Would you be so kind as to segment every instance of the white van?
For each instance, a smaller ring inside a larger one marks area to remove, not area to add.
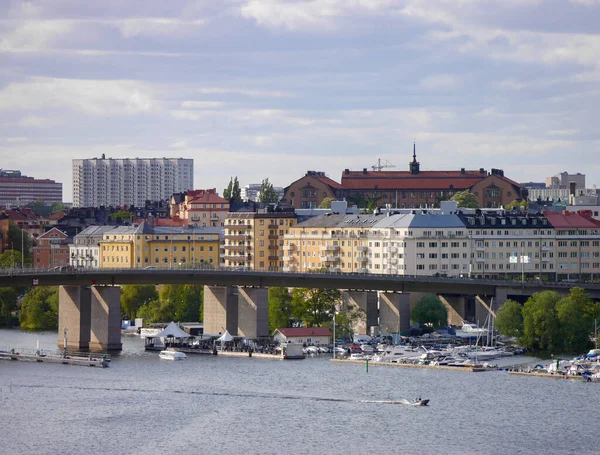
[[[371,337],[367,335],[353,334],[353,342],[356,344],[367,344],[372,342],[372,337]]]

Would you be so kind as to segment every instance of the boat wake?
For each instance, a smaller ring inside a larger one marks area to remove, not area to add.
[[[122,387],[108,387],[78,386],[38,384],[13,384],[14,387],[37,389],[47,388],[52,389],[102,390],[116,392],[155,393],[168,393],[226,397],[253,398],[257,397],[271,399],[302,400],[307,400],[321,402],[356,403],[375,404],[398,404],[414,406],[426,406],[429,400],[411,401],[405,399],[397,400],[361,400],[340,398],[277,394],[247,393],[242,392],[222,391],[179,390],[175,389],[146,389]]]

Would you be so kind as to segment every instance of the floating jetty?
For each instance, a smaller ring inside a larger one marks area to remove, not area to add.
[[[380,362],[375,362],[369,361],[367,366],[382,366],[397,367],[414,368],[429,369],[453,371],[472,372],[476,372],[495,371],[497,368],[489,368],[481,366],[458,366],[432,365],[418,364],[402,363]],[[365,365],[367,360],[354,360],[332,359],[331,362],[350,364],[356,364]]]
[[[509,371],[509,374],[525,376],[540,377],[546,378],[563,379],[584,380],[583,376],[579,375],[554,374],[539,372],[514,371]]]
[[[49,363],[98,367],[105,368],[109,366],[110,358],[107,354],[92,354],[77,352],[65,352],[61,354],[51,353],[46,353],[41,350],[33,352],[20,351],[15,349],[9,350],[0,350],[0,359],[20,361],[26,361],[44,363]]]

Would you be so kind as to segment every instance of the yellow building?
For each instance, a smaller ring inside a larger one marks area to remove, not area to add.
[[[219,255],[219,236],[221,228],[217,227],[177,227],[165,226],[151,227],[148,223],[144,222],[136,227],[120,227],[105,234],[100,244],[100,268],[133,268],[160,267],[167,268],[183,266],[200,266],[217,267]]]
[[[358,273],[366,273],[368,261],[368,236],[372,226],[382,216],[370,215],[333,215],[314,217],[291,228],[284,241],[284,264],[283,271],[290,272],[305,272],[311,270],[327,268],[330,272]]]
[[[297,220],[294,211],[291,207],[287,210],[276,211],[271,207],[254,212],[234,212],[228,214],[225,224],[225,238],[221,260],[221,267],[242,267],[254,270],[264,270],[277,271],[283,269],[283,253],[284,237],[295,224]]]

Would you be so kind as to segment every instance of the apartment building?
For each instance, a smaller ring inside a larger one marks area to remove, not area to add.
[[[188,265],[214,267],[218,266],[221,227],[183,227],[161,226],[153,227],[145,221],[138,226],[131,227],[127,226],[117,227],[110,231],[103,234],[103,238],[100,244],[100,268],[129,268],[140,267],[173,268]]]
[[[294,226],[284,240],[284,271],[303,272],[313,269],[327,269],[333,272],[403,275],[434,275],[455,277],[548,279],[552,280],[600,278],[600,223],[586,214],[528,214],[503,212],[448,213],[450,214],[417,212],[389,215],[327,215],[315,217]]]
[[[146,158],[120,159],[106,158],[104,154],[100,158],[86,159],[74,159],[72,163],[73,167],[73,207],[128,206],[143,206],[147,200],[152,201],[168,200],[172,194],[182,192],[193,188],[193,159],[175,158]]]
[[[230,207],[230,201],[219,196],[214,188],[213,189],[188,191],[182,195],[173,195],[170,202],[171,208],[170,212],[172,217],[177,217],[181,220],[183,225],[191,226],[189,225],[204,227],[223,227]]]
[[[82,231],[73,238],[73,244],[69,244],[70,260],[70,265],[77,268],[98,268],[100,263],[100,242],[104,239],[104,235],[116,229],[116,226],[89,226]]]
[[[292,207],[277,207],[270,206],[256,211],[241,211],[230,213],[226,217],[223,249],[220,263],[222,267],[241,267],[256,270],[280,271],[284,265],[283,254],[284,238],[292,227],[296,224],[297,218]]]
[[[66,233],[56,228],[53,228],[37,237],[37,243],[33,250],[33,266],[36,268],[50,268],[69,265],[69,246],[71,240]]]

